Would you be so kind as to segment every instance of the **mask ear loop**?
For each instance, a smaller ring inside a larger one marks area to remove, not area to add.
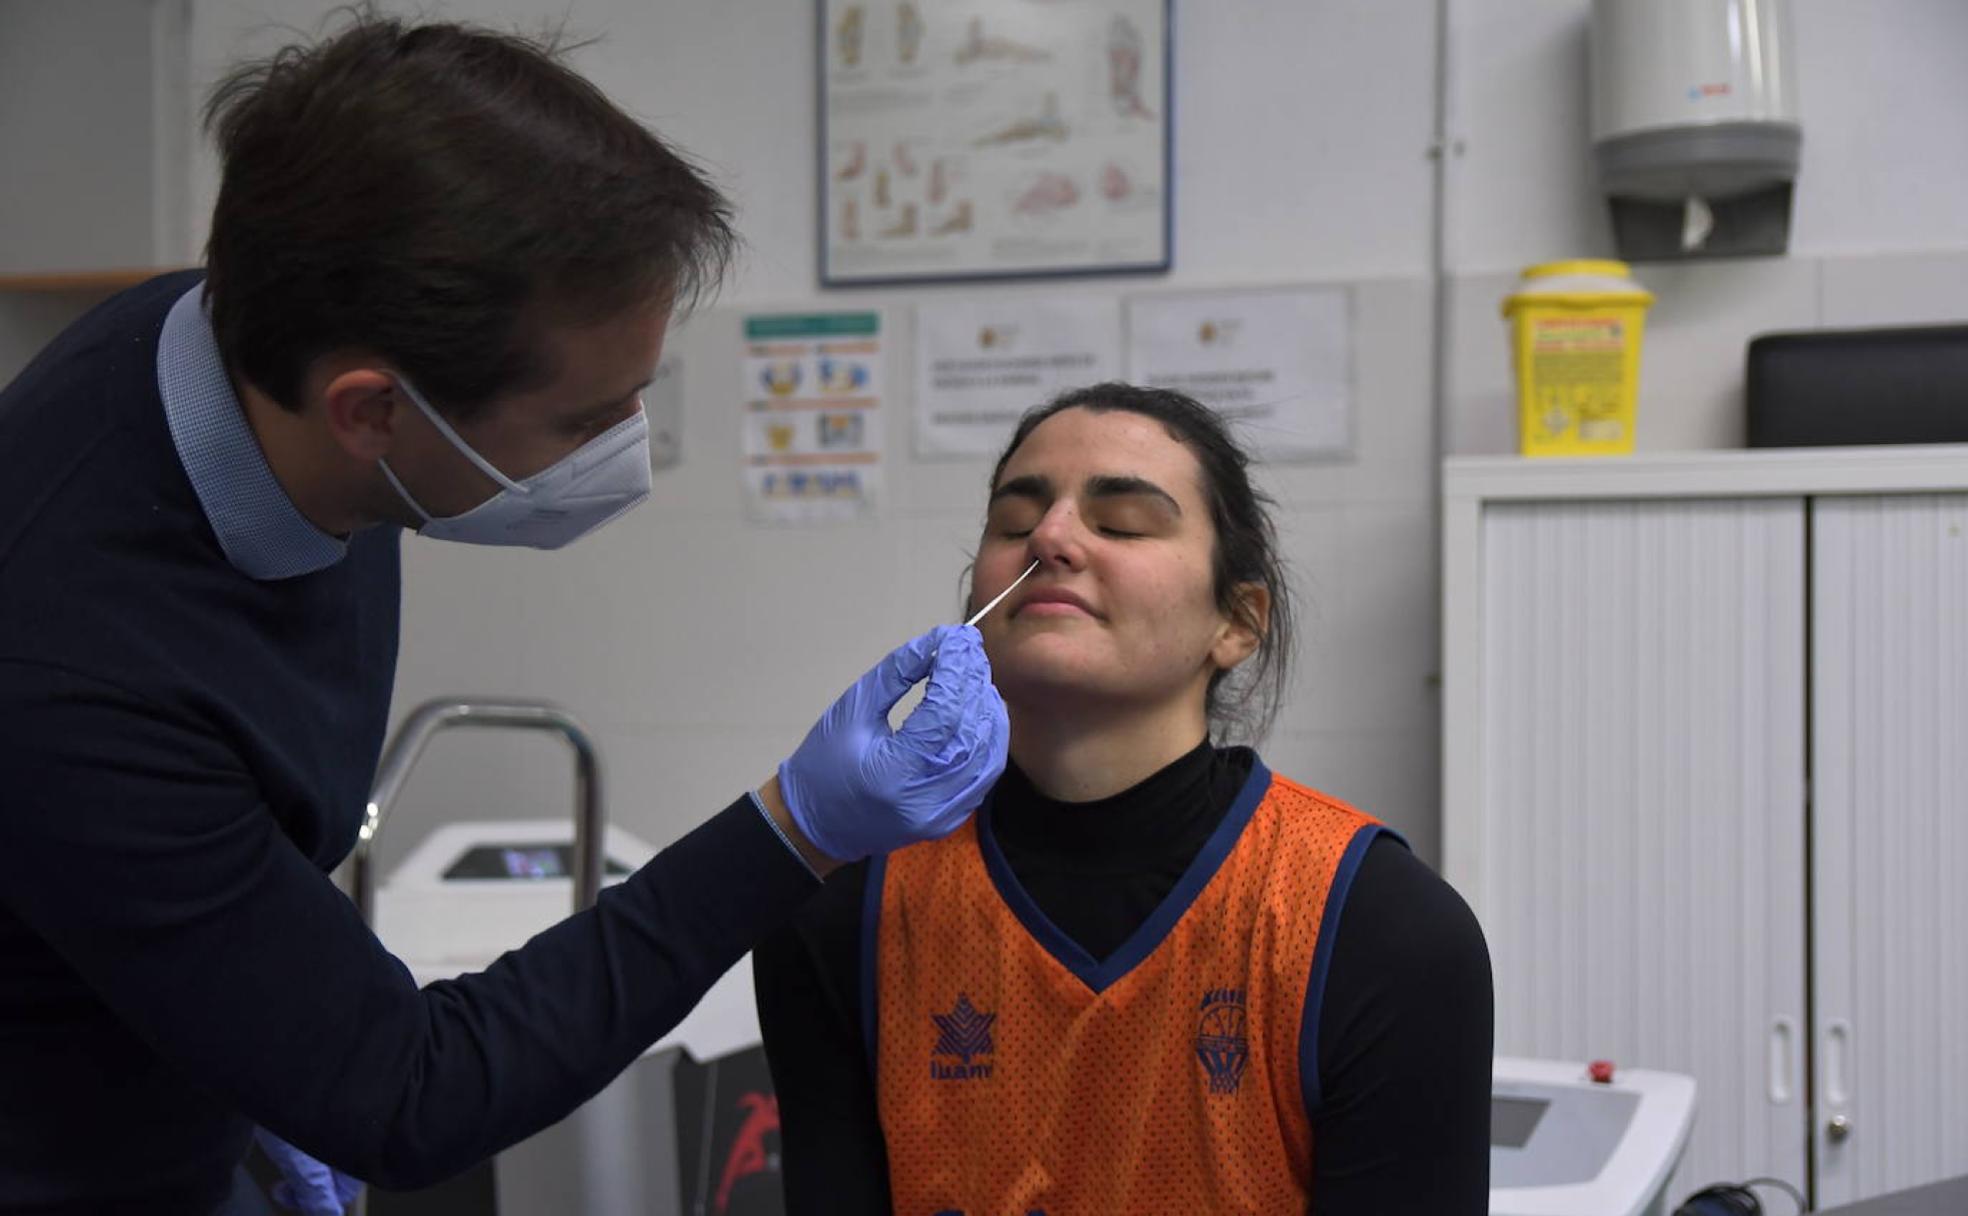
[[[509,478],[475,451],[407,380],[400,376],[392,376],[395,382],[448,442],[503,489],[522,496],[531,493],[529,488]]]
[[[433,518],[409,492],[387,463],[386,459],[378,458],[378,464],[389,483],[398,495],[419,517],[422,525],[432,522]]]

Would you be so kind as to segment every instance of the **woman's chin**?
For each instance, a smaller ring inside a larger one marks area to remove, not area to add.
[[[1095,671],[1071,669],[1060,663],[1008,663],[1000,666],[994,661],[993,680],[1014,717],[1037,718],[1066,716],[1080,717],[1090,713],[1098,715],[1102,707],[1118,700],[1126,700],[1125,689],[1113,687],[1114,681]]]
[[[987,640],[986,654],[992,665],[994,680],[1002,690],[1010,680],[1020,686],[1047,687],[1074,687],[1100,681],[1104,659],[1090,651],[1085,639],[1076,639],[1057,632],[1043,632]]]
[[[992,665],[993,682],[1008,702],[1015,698],[1029,703],[1036,698],[1084,695],[1089,683],[1085,673],[1063,669],[1060,664],[1009,661],[1001,662],[994,659]]]

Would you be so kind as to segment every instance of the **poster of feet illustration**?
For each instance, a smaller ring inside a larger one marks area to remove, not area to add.
[[[1166,270],[1169,264],[1169,0],[820,0],[821,278],[824,285]]]

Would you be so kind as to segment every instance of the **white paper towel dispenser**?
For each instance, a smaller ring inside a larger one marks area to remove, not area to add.
[[[1637,261],[1782,253],[1787,248],[1792,194],[1802,139],[1797,103],[1789,0],[1594,0],[1590,36],[1591,130],[1598,185],[1608,197],[1621,258]]]

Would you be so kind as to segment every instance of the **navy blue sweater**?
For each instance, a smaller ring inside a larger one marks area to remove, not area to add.
[[[176,274],[121,294],[76,323],[0,394],[0,1211],[209,1212],[222,1201],[256,1122],[334,1165],[376,1184],[414,1187],[439,1179],[566,1115],[684,1015],[710,984],[817,886],[742,797],[602,899],[477,975],[419,990],[325,876],[351,849],[384,735],[396,655],[399,601],[398,533],[383,527],[353,537],[343,560],[309,575],[258,582],[229,565],[172,444],[157,384],[157,339],[167,310],[198,279]]]

